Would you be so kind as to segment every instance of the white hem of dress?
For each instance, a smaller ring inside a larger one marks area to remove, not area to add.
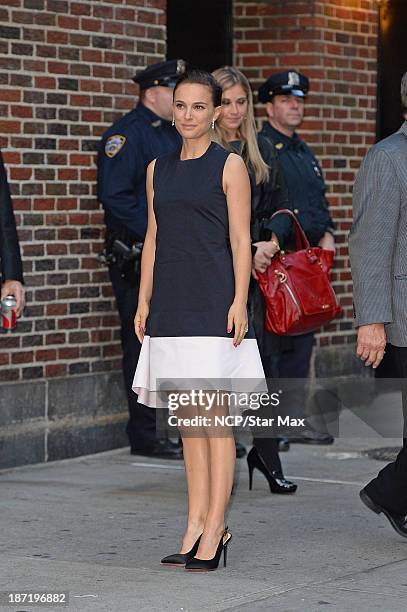
[[[204,336],[158,337],[145,336],[143,342],[131,390],[138,394],[138,401],[142,404],[155,408],[166,407],[162,390],[187,390],[196,389],[232,391],[248,393],[259,392],[267,392],[267,386],[256,339],[244,339],[238,347],[233,347],[233,338]]]

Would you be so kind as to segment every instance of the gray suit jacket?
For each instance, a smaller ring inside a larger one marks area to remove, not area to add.
[[[349,240],[349,246],[354,295],[355,325],[359,326],[371,323],[384,323],[388,342],[396,346],[407,346],[407,121],[405,121],[400,130],[375,145],[368,153],[362,163],[356,178],[353,194],[353,223]]]

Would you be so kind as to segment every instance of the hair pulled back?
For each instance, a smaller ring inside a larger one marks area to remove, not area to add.
[[[203,70],[192,68],[194,69],[187,70],[184,74],[180,76],[176,83],[173,94],[175,100],[175,94],[180,85],[189,83],[190,84],[199,84],[207,87],[210,89],[213,105],[216,107],[221,105],[222,95],[222,89],[214,77],[209,73]]]

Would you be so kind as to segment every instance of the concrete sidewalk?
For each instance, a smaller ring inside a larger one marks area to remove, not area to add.
[[[249,492],[246,459],[238,461],[236,490],[228,517],[228,524],[233,536],[228,555],[228,567],[211,573],[188,573],[181,569],[160,567],[160,557],[177,550],[185,519],[185,482],[182,462],[156,461],[131,456],[126,449],[76,459],[0,472],[1,497],[0,502],[0,591],[69,591],[69,606],[39,606],[19,605],[0,607],[11,611],[60,610],[99,612],[156,611],[250,611],[271,610],[280,612],[326,610],[399,612],[407,608],[407,543],[390,528],[385,519],[368,511],[359,501],[358,490],[384,464],[362,456],[359,450],[377,446],[390,446],[392,440],[340,440],[330,447],[292,446],[291,451],[282,455],[286,475],[298,481],[299,491],[293,496],[271,495],[264,477],[256,470],[253,491]]]

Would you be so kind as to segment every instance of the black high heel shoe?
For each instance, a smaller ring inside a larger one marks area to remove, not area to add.
[[[294,493],[297,489],[297,485],[294,483],[285,479],[282,474],[275,472],[270,472],[268,468],[255,447],[252,447],[247,457],[247,460],[249,472],[249,490],[252,490],[253,474],[254,467],[260,470],[266,478],[269,484],[270,490],[272,493],[285,494]]]
[[[194,545],[191,550],[186,553],[178,553],[166,556],[161,560],[161,564],[175,566],[179,567],[183,567],[189,559],[192,559],[197,552],[202,534],[201,534],[196,541]]]
[[[185,570],[192,571],[201,571],[199,572],[216,570],[218,568],[220,557],[223,550],[224,562],[224,567],[226,567],[227,557],[227,547],[232,538],[232,534],[228,532],[228,527],[226,527],[218,545],[216,552],[213,558],[207,560],[201,559],[194,557],[188,561],[185,565]]]

